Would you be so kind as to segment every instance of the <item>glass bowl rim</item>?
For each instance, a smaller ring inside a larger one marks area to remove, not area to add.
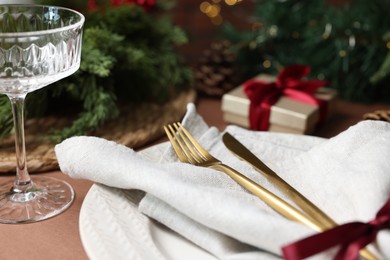
[[[56,8],[74,13],[80,17],[80,21],[74,24],[61,27],[60,28],[44,30],[35,31],[17,32],[0,32],[0,38],[19,37],[39,36],[43,35],[56,33],[60,32],[79,27],[82,27],[85,21],[85,18],[83,14],[75,10],[68,8],[54,5],[50,5],[28,4],[0,4],[0,7],[6,6],[15,7],[37,7]]]

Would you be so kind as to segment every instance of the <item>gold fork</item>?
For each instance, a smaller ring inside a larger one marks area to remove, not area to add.
[[[249,191],[256,195],[276,211],[288,219],[300,222],[315,230],[320,232],[326,230],[327,226],[307,216],[290,204],[266,189],[232,168],[222,163],[221,161],[214,157],[200,145],[184,127],[181,123],[175,123],[171,125],[164,126],[164,129],[174,149],[176,154],[181,162],[203,167],[208,167],[222,172],[226,174]],[[367,250],[363,248],[360,252],[363,257],[367,259],[377,259]]]
[[[202,147],[180,123],[175,123],[172,125],[164,126],[165,131],[180,161],[203,167],[209,167],[222,172],[226,174],[238,183],[257,196],[269,205],[275,210],[287,218],[293,220],[301,222],[318,231],[323,231],[323,229],[314,221],[305,215],[288,203],[250,179],[228,166],[224,164],[219,160],[214,157]]]

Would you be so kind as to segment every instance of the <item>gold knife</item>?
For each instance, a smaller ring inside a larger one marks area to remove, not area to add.
[[[226,132],[223,136],[223,142],[228,149],[236,155],[236,156],[252,165],[255,169],[264,175],[270,182],[274,184],[282,191],[291,199],[309,216],[320,226],[326,229],[332,228],[338,224],[325,213],[304,196],[285,181],[281,178],[271,169],[265,164],[256,156],[233,136]],[[364,258],[369,259],[377,259],[370,252],[365,249],[361,249],[361,254]]]

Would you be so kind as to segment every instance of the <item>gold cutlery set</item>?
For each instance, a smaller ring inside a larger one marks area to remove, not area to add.
[[[166,133],[176,154],[181,162],[203,167],[208,167],[222,172],[226,174],[249,191],[261,199],[276,211],[288,219],[302,223],[316,231],[321,232],[331,228],[338,224],[333,220],[320,209],[281,178],[272,170],[235,138],[227,132],[223,134],[223,142],[228,149],[239,158],[249,163],[272,183],[276,186],[301,208],[300,210],[229,166],[224,164],[204,149],[180,123],[176,123],[164,127]],[[374,255],[366,249],[362,249],[359,254],[366,259],[377,259]]]

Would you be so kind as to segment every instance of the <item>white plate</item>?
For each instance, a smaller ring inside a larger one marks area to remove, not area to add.
[[[152,220],[138,211],[137,207],[137,203],[144,194],[138,191],[129,191],[113,188],[98,184],[94,184],[88,192],[83,202],[81,209],[79,226],[82,243],[87,254],[91,260],[120,259],[162,259],[215,260],[216,258],[156,221]],[[166,144],[161,144],[150,149],[142,151],[142,154],[155,159],[160,155]]]

